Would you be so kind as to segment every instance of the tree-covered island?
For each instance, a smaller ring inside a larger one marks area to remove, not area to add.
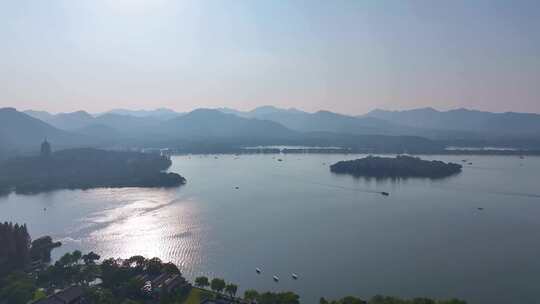
[[[0,195],[14,191],[18,193],[32,193],[60,189],[85,189],[103,187],[113,188],[122,187],[173,187],[181,185],[186,182],[183,177],[175,173],[167,173],[163,171],[171,166],[171,159],[164,155],[134,152],[122,152],[83,148],[58,151],[53,153],[47,151],[39,156],[15,158],[0,163]]]
[[[399,155],[394,158],[370,156],[360,159],[338,162],[330,166],[330,170],[335,173],[342,174],[350,174],[356,176],[360,176],[380,178],[405,178],[412,177],[435,178],[444,178],[461,172],[463,166],[453,163],[447,163],[440,161],[428,161],[415,157]]]

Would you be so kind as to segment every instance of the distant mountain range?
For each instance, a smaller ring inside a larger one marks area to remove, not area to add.
[[[217,110],[209,109],[197,109],[185,115],[171,119],[160,124],[160,130],[166,135],[170,137],[175,136],[179,138],[195,138],[199,137],[212,138],[237,138],[254,139],[259,138],[282,139],[286,139],[296,135],[296,133],[280,124],[272,121],[241,117],[233,114],[224,113]]]
[[[95,117],[84,111],[80,111],[69,113],[60,113],[54,115],[44,111],[34,111],[30,110],[23,112],[33,117],[43,121],[57,128],[65,130],[73,130],[85,127],[90,124],[91,124]]]
[[[504,135],[529,136],[536,136],[540,135],[540,114],[505,112],[507,113],[495,113],[464,109],[459,109],[447,111],[438,111],[432,108],[422,108],[413,110],[399,111],[374,110],[365,115],[357,116],[360,118],[370,117],[393,122],[397,124],[410,127],[421,128],[438,129],[476,132],[488,135],[496,135],[500,136]]]
[[[140,117],[151,117],[156,118],[161,120],[165,120],[177,117],[182,115],[185,113],[178,113],[173,110],[165,108],[160,108],[153,110],[138,110],[118,109],[114,109],[102,114],[114,114],[131,116]]]
[[[289,109],[281,109],[269,106],[260,107],[248,112],[242,112],[230,109],[217,109],[227,113],[232,113],[244,117],[273,121],[293,130],[304,132],[330,132],[350,134],[377,134],[382,135],[397,134],[396,126],[389,122],[371,117],[362,118],[344,115],[326,111],[319,111],[315,113],[310,113],[298,110],[293,108]]]
[[[2,108],[0,111],[0,155],[9,155],[22,153],[33,150],[37,152],[39,145],[45,138],[57,144],[57,147],[67,148],[68,147],[83,146],[91,141],[83,136],[82,136],[62,130],[56,128],[40,120],[18,111],[13,108]]]
[[[286,144],[335,145],[360,149],[389,150],[417,150],[434,151],[448,145],[470,145],[513,146],[530,149],[540,149],[540,115],[520,113],[494,113],[460,109],[449,111],[440,111],[430,108],[401,111],[374,110],[365,115],[351,116],[325,111],[311,113],[292,108],[284,109],[271,106],[263,106],[250,111],[241,111],[227,108],[211,109],[198,109],[188,113],[179,113],[169,109],[145,110],[136,111],[119,109],[99,114],[91,114],[84,111],[54,114],[41,111],[30,111],[20,112],[12,108],[0,109],[0,156],[35,149],[46,136],[58,147],[77,146],[90,146],[126,148],[135,147],[183,147],[189,150],[194,147],[228,147],[258,144]]]

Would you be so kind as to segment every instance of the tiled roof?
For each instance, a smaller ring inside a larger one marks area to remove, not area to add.
[[[64,304],[63,302],[53,296],[46,298],[38,301],[36,302],[31,303],[33,304]]]
[[[84,290],[79,286],[74,286],[63,290],[55,294],[54,297],[55,297],[61,300],[65,303],[70,303],[79,298],[84,294]]]

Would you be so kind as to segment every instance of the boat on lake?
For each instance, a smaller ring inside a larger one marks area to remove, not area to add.
[[[257,274],[260,274],[261,273],[261,269],[259,268],[257,268],[255,269]]]
[[[294,273],[292,273],[292,277],[295,281],[296,280],[298,279],[298,275]]]
[[[274,281],[277,282],[279,281],[279,277],[278,277],[274,275],[273,278]]]
[[[380,193],[384,196],[388,196],[391,195],[387,192],[384,192],[384,191]]]

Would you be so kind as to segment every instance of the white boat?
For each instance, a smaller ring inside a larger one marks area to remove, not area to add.
[[[276,282],[280,281],[279,280],[279,277],[275,276],[273,276],[273,280]]]
[[[292,273],[292,277],[295,281],[296,280],[298,279],[298,275],[294,273]]]
[[[256,268],[256,273],[259,274],[261,273],[261,269],[260,268]]]

